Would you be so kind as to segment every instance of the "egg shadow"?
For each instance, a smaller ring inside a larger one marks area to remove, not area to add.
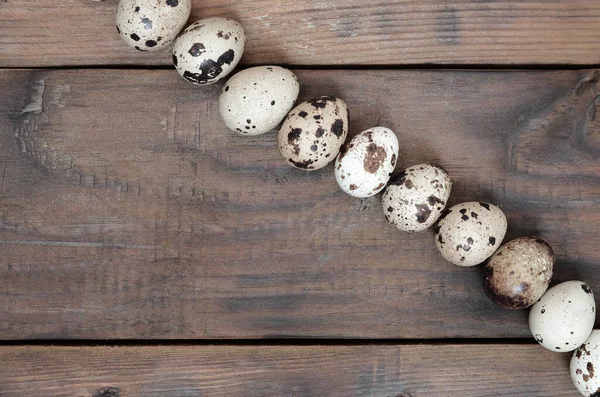
[[[506,216],[508,225],[506,234],[503,243],[521,237],[532,236],[544,239],[545,235],[540,226],[539,216],[530,216],[529,214],[535,214],[539,213],[540,209],[523,201],[515,202],[506,202],[505,198],[496,193],[490,189],[478,189],[477,195],[469,198],[465,194],[465,201],[481,201],[496,205],[502,209]]]
[[[259,37],[259,32],[255,32],[254,28],[260,30],[257,26],[267,27],[273,21],[253,19],[251,24],[238,10],[225,6],[197,7],[192,7],[191,15],[186,24],[186,27],[199,20],[214,17],[219,17],[233,19],[243,26],[246,37],[246,44],[244,49],[244,53],[236,69],[231,75],[243,69],[254,66],[259,66],[274,65],[283,66],[289,63],[287,53],[281,48],[272,46],[255,48],[254,45],[260,46],[263,42]],[[266,30],[272,30],[272,28]]]
[[[300,92],[296,104],[325,96],[336,97],[340,98],[346,101],[337,83],[332,79],[327,79],[323,77],[323,71],[303,69],[299,67],[292,71],[296,74],[296,75],[300,84]],[[350,104],[347,103],[349,112],[349,120],[352,113]]]

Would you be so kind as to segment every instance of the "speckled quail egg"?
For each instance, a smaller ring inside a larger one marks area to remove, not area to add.
[[[540,300],[531,307],[529,315],[529,325],[531,333],[539,343],[547,349],[560,352],[572,351],[584,343],[589,336],[593,328],[595,320],[595,303],[593,294],[590,288],[586,283],[579,281],[568,281],[557,285],[547,290]]]
[[[380,192],[388,182],[395,167],[398,155],[399,146],[396,134],[388,128],[382,127],[373,127],[357,135],[347,144],[343,146],[336,160],[334,169],[336,180],[342,190],[353,197],[364,198],[372,196]]]
[[[226,18],[215,17],[199,20],[188,27],[176,38],[172,52],[174,65],[179,74],[188,81],[194,84],[202,85],[215,83],[230,73],[241,59],[245,44],[245,34],[241,25],[236,21]]]
[[[521,309],[529,307],[539,300],[548,288],[553,274],[554,262],[554,254],[552,249],[546,241],[533,237],[522,237],[504,244],[491,257],[486,265],[483,281],[484,290],[489,298],[495,303],[509,309]]]
[[[587,340],[579,347],[575,350],[571,359],[570,364],[571,379],[579,392],[583,395],[589,397],[600,396],[600,371],[600,355],[600,330],[597,329],[592,331]]]
[[[385,190],[382,196],[382,206],[385,218],[399,229],[404,231],[413,232],[425,230],[434,224],[440,217],[450,194],[452,184],[449,176],[445,170],[439,166],[428,164],[419,164],[406,169],[395,176]]]
[[[191,0],[120,0],[117,7],[116,20],[116,26],[121,38],[130,46],[141,51],[156,51],[170,44],[184,27],[190,15],[191,9]]]
[[[324,167],[337,156],[347,136],[348,122],[348,111],[346,103],[339,98],[327,97],[322,97],[317,99],[302,102],[293,109],[283,123],[278,134],[278,145],[280,153],[287,162],[296,168],[308,170],[316,170]]]
[[[219,109],[221,117],[228,128],[243,135],[257,135],[265,133],[277,127],[293,106],[299,94],[299,84],[295,75],[289,70],[276,66],[262,66],[246,69],[236,74],[229,79],[221,91],[219,99]]]
[[[465,266],[472,266],[482,263],[494,253],[501,244],[507,229],[507,220],[501,209],[491,204],[480,202],[465,202],[452,207],[443,213],[438,224],[435,229],[435,241],[438,250],[446,260],[456,265]]]

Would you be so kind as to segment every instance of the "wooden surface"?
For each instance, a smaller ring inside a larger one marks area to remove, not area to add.
[[[7,347],[0,350],[0,396],[36,397],[41,396],[141,397],[252,396],[361,396],[394,397],[502,396],[553,397],[579,395],[570,384],[567,355],[553,353],[533,345],[443,345],[415,346],[380,345],[373,346],[232,346],[52,347]]]
[[[0,299],[1,339],[240,338],[290,337],[365,338],[530,338],[526,311],[507,311],[488,302],[481,286],[481,269],[456,267],[444,262],[435,249],[431,232],[405,235],[384,220],[378,197],[362,200],[348,197],[337,188],[331,166],[314,174],[290,168],[278,155],[275,133],[251,138],[228,132],[217,115],[218,86],[196,89],[171,71],[111,70],[35,71],[5,70],[0,74],[0,88],[4,93],[1,156],[3,166],[1,194],[0,277],[4,283]],[[600,83],[595,70],[549,72],[360,71],[296,71],[302,88],[301,100],[324,94],[342,96],[351,108],[350,130],[355,134],[373,125],[384,125],[396,131],[400,140],[399,168],[427,161],[443,165],[455,181],[450,203],[479,199],[502,205],[509,221],[509,238],[534,233],[553,245],[558,259],[555,281],[578,279],[600,286],[600,249],[596,238],[600,217],[593,209],[600,205],[599,130],[594,114]]]
[[[140,53],[121,43],[114,26],[115,0],[0,0],[0,396],[152,397],[245,396],[374,396],[378,397],[483,396],[577,396],[568,374],[569,354],[553,354],[536,345],[528,332],[527,311],[508,311],[489,303],[481,286],[482,268],[460,268],[444,262],[435,249],[432,232],[405,235],[384,220],[378,197],[361,200],[344,195],[336,185],[331,166],[314,174],[290,168],[278,155],[275,132],[249,139],[227,131],[217,113],[219,86],[191,87],[172,70],[170,52]],[[455,184],[449,204],[478,199],[501,205],[509,220],[508,239],[533,233],[549,241],[558,257],[553,283],[575,279],[588,282],[599,296],[600,164],[600,2],[591,0],[505,1],[366,0],[234,1],[196,0],[191,20],[222,15],[239,20],[247,31],[248,43],[241,65],[280,64],[294,68],[301,84],[300,100],[328,94],[342,97],[350,105],[350,136],[378,124],[394,129],[401,141],[398,169],[422,162],[437,162],[449,171]],[[476,67],[480,70],[424,70],[430,66]],[[97,346],[101,339],[128,346]],[[512,65],[548,71],[509,70]]]
[[[371,1],[357,0],[244,0],[195,0],[191,20],[212,16],[226,16],[239,20],[247,31],[248,39],[247,49],[242,60],[243,64],[341,65],[488,64],[503,65],[524,64],[600,64],[600,3],[595,0],[504,1],[460,0],[451,2],[432,0]],[[0,66],[123,65],[171,65],[171,57],[167,50],[159,54],[142,54],[126,46],[119,38],[114,25],[114,14],[117,1],[67,0],[2,0],[0,4]]]

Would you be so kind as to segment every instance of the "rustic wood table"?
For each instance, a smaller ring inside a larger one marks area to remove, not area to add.
[[[577,396],[568,372],[569,354],[550,353],[536,344],[528,332],[527,311],[506,311],[489,302],[481,287],[482,267],[462,268],[446,263],[437,253],[431,232],[404,235],[383,219],[379,197],[357,200],[339,191],[330,167],[312,174],[290,168],[278,155],[275,133],[249,138],[230,133],[219,119],[217,101],[221,84],[198,88],[184,82],[172,68],[169,52],[139,53],[122,43],[114,27],[115,0],[0,0],[0,396],[152,397],[229,396]],[[400,138],[399,167],[430,161],[447,167],[455,182],[450,204],[472,199],[501,204],[509,220],[508,238],[534,234],[550,241],[558,257],[554,281],[585,280],[600,294],[600,118],[596,118],[600,96],[600,2],[593,0],[512,1],[360,0],[196,0],[191,19],[222,15],[241,21],[249,39],[241,65],[276,64],[291,67],[300,79],[302,100],[326,94],[344,97],[351,110],[351,136],[375,124],[392,128]]]

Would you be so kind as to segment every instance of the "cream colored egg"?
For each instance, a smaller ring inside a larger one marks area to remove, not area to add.
[[[427,229],[437,221],[445,207],[450,194],[452,184],[449,176],[443,168],[429,164],[420,164],[405,169],[395,176],[385,190],[382,196],[382,206],[385,218],[402,231],[415,232]]]
[[[437,249],[446,260],[456,265],[463,266],[472,266],[482,263],[497,250],[505,236],[507,229],[507,220],[501,209],[491,204],[480,202],[465,202],[452,207],[444,213],[435,229],[435,240]]]
[[[573,383],[579,392],[584,396],[591,397],[600,395],[600,330],[592,330],[590,335],[586,341],[574,351],[573,355],[570,362],[570,370]]]
[[[283,123],[278,134],[278,145],[281,156],[291,165],[297,168],[311,171],[323,168],[337,156],[346,138],[348,129],[348,111],[346,103],[339,98],[327,97],[323,97],[303,102],[293,109]]]
[[[334,171],[337,183],[344,192],[354,197],[363,198],[372,196],[380,192],[386,185],[396,165],[399,147],[397,138],[395,133],[386,127],[374,127],[360,133],[341,149],[340,153],[336,159]]]
[[[265,133],[277,127],[292,108],[299,94],[299,84],[295,75],[289,70],[276,66],[261,66],[246,69],[232,76],[224,85],[219,98],[219,111],[222,119],[228,128],[243,135],[257,135]]]
[[[130,46],[141,51],[157,51],[170,44],[184,27],[191,13],[191,0],[120,0],[117,7],[116,20],[116,26],[121,38]]]
[[[595,303],[594,296],[590,288],[586,283],[579,281],[568,281],[557,285],[547,290],[540,300],[531,307],[529,317],[529,325],[531,333],[542,346],[549,350],[559,352],[566,352],[574,350],[586,341],[592,331],[595,320]]]
[[[232,19],[215,17],[199,20],[188,27],[176,38],[172,52],[174,65],[179,74],[187,81],[197,85],[213,84],[229,74],[236,67],[242,56],[245,44],[245,34],[241,25]]]

